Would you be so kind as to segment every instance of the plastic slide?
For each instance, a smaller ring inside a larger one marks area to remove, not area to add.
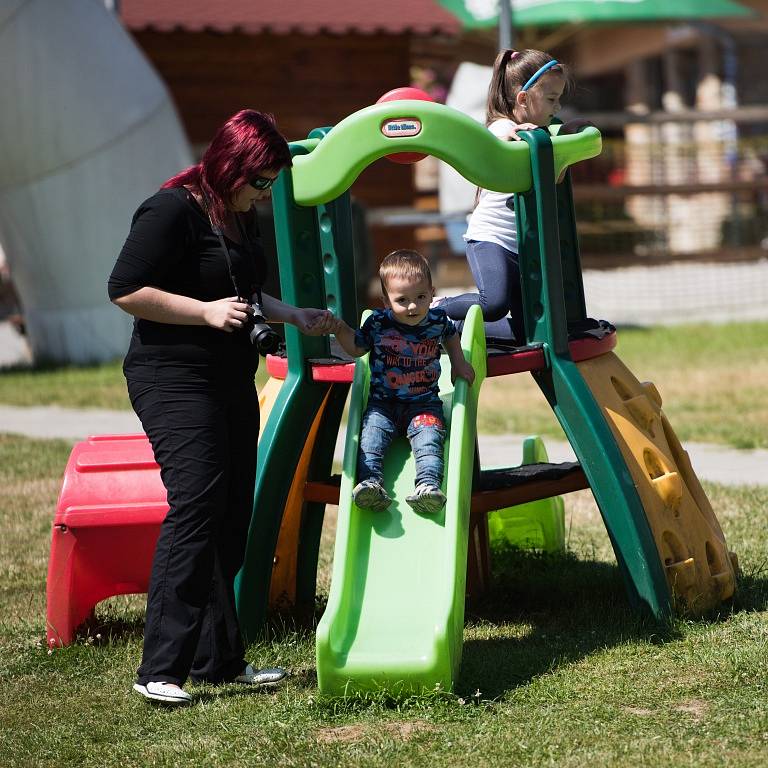
[[[524,549],[541,550],[547,552],[565,551],[565,510],[563,497],[555,496],[494,511],[488,514],[489,541],[492,548],[507,545],[511,545]],[[549,459],[543,440],[538,436],[529,436],[524,439],[522,465],[548,463]]]
[[[461,345],[477,374],[472,388],[458,378],[455,387],[451,384],[449,361],[444,357],[440,389],[447,425],[444,491],[449,499],[444,510],[434,517],[415,513],[404,500],[414,487],[415,467],[407,439],[394,440],[384,461],[385,487],[394,501],[387,511],[376,513],[358,509],[352,501],[361,417],[367,402],[369,372],[367,356],[357,361],[351,394],[331,588],[328,603],[317,630],[316,647],[319,691],[329,695],[382,690],[398,695],[434,689],[438,685],[452,691],[462,653],[468,529],[476,432],[478,393],[486,371],[486,352],[482,315],[476,306],[466,319]]]

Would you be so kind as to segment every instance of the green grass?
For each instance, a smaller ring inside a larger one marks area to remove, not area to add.
[[[8,405],[25,406],[55,405],[64,407],[83,408],[130,409],[125,380],[122,371],[122,361],[116,361],[97,365],[77,366],[57,366],[50,364],[38,368],[18,367],[0,370],[0,403]]]
[[[124,376],[122,372],[122,360],[108,363],[80,366],[57,366],[49,364],[36,368],[18,366],[0,370],[0,404],[19,406],[52,405],[75,408],[97,408],[127,410],[131,409]],[[261,386],[268,378],[263,360],[256,377],[257,385]]]
[[[293,673],[289,683],[276,693],[247,692],[230,686],[190,688],[198,701],[184,710],[154,709],[129,690],[141,650],[142,598],[120,597],[101,604],[93,633],[67,648],[48,652],[44,642],[45,584],[51,521],[69,444],[0,436],[0,479],[3,489],[0,547],[0,766],[174,766],[178,765],[351,766],[591,766],[763,766],[768,763],[768,702],[765,663],[768,654],[767,489],[705,486],[732,549],[738,551],[744,572],[737,599],[718,616],[660,626],[637,617],[628,608],[607,536],[588,491],[567,496],[568,555],[554,558],[506,551],[495,558],[494,588],[481,603],[468,607],[463,668],[456,695],[439,692],[397,703],[378,696],[347,700],[325,700],[316,689],[312,632],[284,626],[248,650],[255,664],[286,664]],[[328,514],[320,583],[326,584],[334,516]]]
[[[662,397],[664,410],[679,438],[685,441],[713,442],[739,448],[768,448],[768,323],[739,323],[726,325],[697,325],[643,329],[619,329],[616,353],[640,381],[654,381]],[[549,406],[533,380],[527,373],[517,376],[489,379],[482,387],[478,421],[480,431],[486,433],[538,434],[566,439]]]
[[[740,448],[768,447],[768,354],[768,323],[739,323],[726,325],[704,325],[643,329],[620,329],[617,353],[638,379],[654,381],[663,398],[665,411],[680,439],[718,443]],[[0,370],[0,403],[19,406],[56,405],[73,407],[126,409],[130,408],[120,364],[116,362],[97,366]],[[529,374],[490,379],[483,385],[478,425],[481,432],[492,434],[538,434],[564,439],[563,433],[543,396]],[[256,378],[260,386],[266,379],[266,367],[262,365]]]

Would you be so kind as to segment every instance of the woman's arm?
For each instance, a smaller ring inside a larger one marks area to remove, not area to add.
[[[325,335],[328,331],[325,326],[333,316],[329,310],[324,309],[295,307],[267,294],[261,293],[262,300],[261,307],[266,320],[270,322],[280,322],[294,324],[303,334],[314,336]],[[259,297],[253,296],[254,300]]]
[[[269,322],[279,322],[295,324],[295,320],[297,308],[265,293],[261,293],[262,302],[261,306],[265,319]],[[254,295],[253,299],[257,300],[258,296]]]
[[[131,293],[113,299],[113,303],[128,313],[138,318],[162,323],[184,325],[207,325],[228,332],[232,331],[241,327],[246,317],[246,305],[234,297],[208,302],[167,292],[155,287],[145,286]]]

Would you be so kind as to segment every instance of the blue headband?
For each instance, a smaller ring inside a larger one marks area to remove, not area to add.
[[[542,75],[555,66],[559,65],[558,61],[553,59],[538,69],[530,78],[521,89],[523,92],[528,90]]]

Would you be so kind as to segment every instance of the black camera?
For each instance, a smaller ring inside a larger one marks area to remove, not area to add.
[[[261,355],[274,354],[278,349],[281,342],[281,338],[267,323],[263,315],[260,304],[255,301],[247,303],[246,311],[247,317],[243,323],[243,327],[248,334],[251,342],[256,348],[257,352]]]

